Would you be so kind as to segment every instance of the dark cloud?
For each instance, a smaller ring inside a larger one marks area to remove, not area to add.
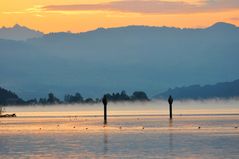
[[[203,1],[203,3],[199,5],[187,3],[188,2],[173,2],[158,0],[118,0],[120,1],[115,1],[107,3],[91,4],[86,4],[64,5],[50,5],[42,7],[46,10],[51,11],[82,11],[87,10],[108,11],[133,12],[138,13],[155,13],[164,14],[185,13],[191,13],[210,12],[214,12],[225,11],[233,9],[239,9],[239,0],[207,0]]]

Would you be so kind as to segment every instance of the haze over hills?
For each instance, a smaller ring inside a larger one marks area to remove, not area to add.
[[[175,99],[200,99],[219,98],[228,98],[239,97],[239,80],[235,80],[231,82],[224,82],[218,83],[214,85],[206,85],[202,86],[198,85],[193,85],[185,87],[177,87],[173,89],[169,89],[166,91],[155,96],[155,98],[162,99],[167,99],[171,94],[174,98]]]
[[[0,109],[2,105],[10,104],[21,103],[25,102],[14,93],[10,91],[0,87]]]
[[[43,35],[42,37],[31,39],[24,41],[0,40],[0,75],[1,73],[0,85],[13,91],[22,97],[26,98],[39,97],[45,96],[50,91],[54,92],[57,96],[61,97],[66,93],[80,92],[84,95],[94,97],[104,94],[106,92],[114,92],[125,90],[130,93],[136,90],[142,90],[147,92],[147,94],[152,95],[165,91],[169,88],[178,86],[191,85],[196,83],[201,84],[212,84],[223,81],[231,81],[239,78],[239,65],[238,61],[239,57],[239,28],[233,25],[225,23],[218,23],[204,29],[184,29],[164,27],[133,26],[105,29],[103,28],[88,32],[78,34],[66,33],[54,33]]]
[[[26,40],[28,39],[42,37],[43,35],[43,33],[38,31],[33,30],[23,26],[21,26],[18,24],[14,25],[14,26],[9,28],[5,27],[0,28],[0,39],[17,40]]]
[[[160,99],[167,100],[171,94],[175,100],[194,100],[217,99],[224,99],[239,98],[239,79],[231,82],[226,82],[218,83],[214,85],[206,85],[202,86],[198,85],[194,85],[183,87],[177,87],[173,89],[169,89],[166,91],[155,96],[154,99]],[[53,93],[49,93],[47,97],[35,98],[25,101],[20,98],[14,93],[10,91],[0,87],[0,108],[2,104],[3,106],[12,105],[37,105],[72,104],[79,103],[83,104],[87,104],[91,103],[91,104],[100,102],[100,97],[93,99],[89,97],[85,98],[78,92],[73,95],[66,94],[63,100],[58,99]],[[107,93],[105,95],[109,101],[118,102],[146,101],[150,101],[150,100],[145,93],[140,91],[136,91],[131,95],[127,95],[125,91],[120,92],[116,93],[115,92],[111,94]]]

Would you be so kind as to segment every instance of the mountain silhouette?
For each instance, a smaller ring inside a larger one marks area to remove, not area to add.
[[[26,40],[28,39],[42,37],[43,35],[43,33],[38,31],[33,30],[23,26],[21,26],[18,24],[14,25],[14,26],[9,28],[5,27],[0,28],[0,39],[15,40]]]
[[[197,85],[193,85],[185,87],[179,87],[172,89],[170,89],[166,91],[155,96],[155,98],[163,99],[167,99],[169,95],[171,95],[176,99],[200,99],[219,98],[228,98],[239,97],[239,79],[231,82],[224,82],[218,83],[214,85],[207,85],[203,86]]]
[[[239,65],[238,61],[239,57],[239,31],[238,27],[224,23],[218,23],[207,28],[193,29],[183,29],[171,27],[163,27],[131,26],[105,29],[103,28],[87,32],[75,34],[71,33],[50,33],[38,38],[29,39],[25,41],[0,40],[0,75],[1,73],[0,84],[4,87],[13,90],[22,97],[27,98],[44,96],[48,92],[54,91],[56,95],[61,98],[66,94],[70,94],[74,92],[80,92],[86,96],[96,97],[101,95],[105,92],[116,92],[120,90],[125,90],[130,93],[136,90],[143,90],[150,96],[165,91],[171,87],[190,85],[197,83],[201,85],[212,84],[222,81],[231,81],[239,78]]]
[[[223,22],[218,22],[216,23],[207,29],[220,30],[230,30],[237,29],[237,25],[236,27],[235,25]]]

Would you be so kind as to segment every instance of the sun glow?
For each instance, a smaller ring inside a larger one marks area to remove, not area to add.
[[[9,27],[14,25],[17,23],[46,33],[51,32],[68,31],[75,32],[79,32],[91,30],[101,27],[106,27],[104,28],[132,25],[168,26],[182,27],[206,27],[211,25],[216,22],[221,21],[227,22],[239,25],[239,10],[237,7],[238,3],[234,0],[228,1],[228,4],[223,7],[223,2],[216,8],[206,0],[165,0],[159,2],[171,2],[165,4],[169,10],[165,9],[161,13],[161,9],[157,7],[151,6],[155,1],[147,1],[148,6],[142,9],[133,7],[129,4],[125,3],[127,1],[113,0],[93,0],[89,1],[85,0],[35,0],[36,1],[28,0],[14,0],[10,2],[6,0],[1,0],[0,5],[0,26],[4,26]],[[57,6],[61,5],[68,7],[64,10],[50,10],[45,8],[51,5]],[[68,10],[69,8],[68,5],[80,5],[76,10]],[[199,8],[199,10],[194,12],[193,8],[198,9],[198,7],[203,6],[207,3],[206,7]],[[151,7],[155,8],[155,12],[149,13]],[[139,6],[146,2],[143,0],[139,0],[142,4],[138,4]],[[186,7],[180,10],[180,6]],[[102,8],[102,4],[107,6]],[[175,12],[171,12],[172,7]],[[149,11],[144,9],[148,7]],[[84,10],[80,10],[83,6]],[[116,3],[120,1],[120,4]]]

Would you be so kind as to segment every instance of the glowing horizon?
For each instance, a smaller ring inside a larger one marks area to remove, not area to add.
[[[93,0],[89,1],[85,0],[35,0],[36,1],[27,0],[15,1],[11,4],[6,0],[2,0],[0,3],[0,27],[10,27],[16,24],[19,24],[45,33],[54,32],[70,31],[73,32],[82,32],[96,29],[102,27],[107,28],[133,25],[164,26],[184,28],[198,28],[207,27],[217,22],[227,22],[239,26],[239,1],[235,0],[219,0],[215,1],[207,0],[158,0]]]

